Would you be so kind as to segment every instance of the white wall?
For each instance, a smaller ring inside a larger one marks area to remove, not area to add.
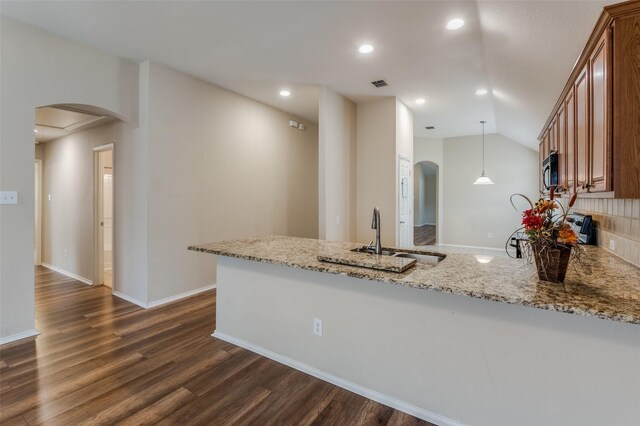
[[[33,269],[34,208],[34,179],[33,172],[34,150],[34,112],[36,107],[60,103],[70,103],[94,105],[110,111],[127,122],[137,126],[138,118],[138,64],[106,54],[2,17],[0,25],[0,84],[2,88],[0,103],[0,190],[18,190],[19,205],[0,205],[0,339],[34,330]],[[134,257],[131,262],[138,262]]]
[[[289,119],[304,120],[158,64],[149,63],[149,213],[148,217],[149,277],[149,301],[155,301],[215,283],[215,262],[212,257],[187,251],[187,245],[230,239],[274,234],[316,238],[318,233],[318,126],[306,121],[306,132],[288,126]]]
[[[437,226],[436,230],[438,243],[443,242],[443,223],[446,219],[444,213],[444,203],[443,201],[446,196],[444,192],[444,172],[446,167],[444,163],[444,154],[443,139],[435,138],[414,138],[413,144],[414,152],[414,163],[418,163],[424,161],[429,161],[438,165],[438,171],[439,175],[437,181],[437,204],[438,208],[437,219]]]
[[[503,248],[508,237],[520,226],[521,216],[510,205],[509,198],[511,194],[522,193],[533,199],[537,197],[538,156],[536,152],[498,134],[485,135],[485,173],[496,184],[492,185],[472,185],[482,171],[482,148],[481,135],[445,139],[443,143],[445,170],[442,174],[445,195],[444,200],[443,243],[448,244],[499,248]],[[487,237],[490,232],[494,238]]]
[[[396,184],[397,179],[396,132],[396,98],[391,97],[357,104],[357,209],[356,240],[365,244],[375,238],[375,231],[370,228],[373,208],[378,205],[381,215],[381,239],[384,245],[396,245],[397,213]]]
[[[319,238],[328,240],[347,241],[356,241],[356,104],[325,86],[320,90],[319,108]]]

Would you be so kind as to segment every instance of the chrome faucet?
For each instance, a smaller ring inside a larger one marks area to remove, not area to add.
[[[371,228],[376,230],[376,235],[375,248],[374,250],[375,254],[382,254],[382,250],[380,236],[380,229],[381,225],[380,214],[379,208],[376,206],[373,211],[373,216],[372,221]]]

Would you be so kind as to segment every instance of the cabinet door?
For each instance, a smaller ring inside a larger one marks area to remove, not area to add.
[[[589,181],[589,169],[588,165],[589,159],[589,110],[588,87],[588,73],[586,67],[580,74],[576,81],[575,88],[575,96],[576,116],[575,120],[576,124],[576,189],[586,189]]]
[[[544,136],[543,139],[539,143],[539,192],[542,193],[544,192],[543,173],[543,162],[545,158],[544,151]]]
[[[575,129],[576,125],[575,118],[575,111],[574,92],[572,88],[565,101],[566,129],[566,184],[568,191],[572,193],[576,190],[575,185],[576,155],[576,148]]]
[[[557,119],[554,119],[551,124],[549,128],[549,153],[554,152],[552,151],[557,151],[557,146],[556,142],[557,138]]]
[[[589,174],[590,192],[610,190],[610,133],[608,129],[609,121],[609,101],[608,68],[607,63],[609,57],[608,52],[607,31],[589,60],[589,73],[591,108],[589,156]]]
[[[566,108],[564,104],[559,109],[557,120],[557,136],[556,143],[558,155],[558,190],[563,191],[567,186],[566,163]]]

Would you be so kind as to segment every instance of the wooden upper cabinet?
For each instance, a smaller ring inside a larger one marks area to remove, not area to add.
[[[576,184],[576,189],[587,189],[589,179],[588,175],[589,167],[588,165],[589,157],[588,149],[589,145],[589,114],[588,81],[588,70],[586,67],[580,74],[575,85],[575,116],[576,146],[576,168],[575,172]]]
[[[566,119],[566,153],[565,157],[566,171],[566,186],[568,191],[572,193],[576,191],[575,179],[576,161],[576,151],[575,147],[576,143],[575,136],[575,112],[574,89],[572,88],[566,98],[564,104]]]
[[[607,30],[600,40],[589,61],[590,103],[591,108],[590,115],[590,136],[589,153],[590,157],[589,164],[589,188],[590,192],[607,191],[611,189],[610,183],[611,165],[610,161],[611,153],[611,133],[608,128],[610,122],[609,91],[609,42],[608,44],[609,34]]]
[[[557,134],[556,143],[558,155],[558,191],[563,192],[567,188],[566,157],[566,108],[563,104],[558,113],[557,122]]]
[[[613,25],[612,50],[613,54],[612,69],[612,84],[613,88],[612,101],[612,130],[611,128],[613,151],[613,187],[616,198],[640,198],[640,45],[640,2],[628,2],[627,8],[635,4],[635,11],[631,14],[628,10],[624,16],[615,20]]]
[[[596,197],[640,198],[640,0],[631,0],[624,2],[605,6],[556,104],[539,135],[539,140],[548,144],[545,158],[551,148],[559,151],[559,184],[567,187],[570,192],[610,192]]]
[[[544,153],[544,140],[542,140],[539,144],[539,161],[540,167],[538,168],[539,170],[539,192],[541,193],[545,192],[545,190],[542,170],[542,164],[545,158]]]

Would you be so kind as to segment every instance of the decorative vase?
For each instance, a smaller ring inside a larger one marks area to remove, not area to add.
[[[564,281],[571,254],[571,248],[562,245],[552,246],[545,244],[536,244],[534,241],[531,245],[537,269],[538,275],[541,280],[557,283],[562,283]]]

